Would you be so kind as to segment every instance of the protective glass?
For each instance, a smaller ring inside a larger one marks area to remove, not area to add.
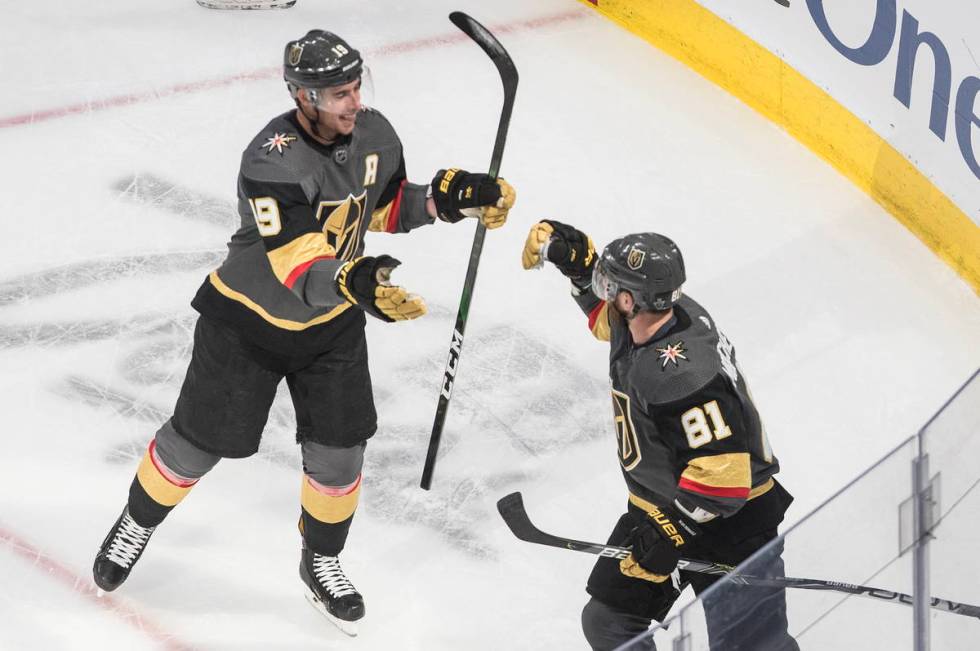
[[[619,284],[610,277],[606,271],[602,260],[600,259],[596,263],[593,269],[592,280],[592,289],[597,297],[608,302],[613,302],[620,291]]]
[[[371,71],[367,66],[363,66],[360,81],[343,85],[314,89],[317,108],[321,111],[336,115],[349,115],[364,107],[372,106],[374,98],[374,86]]]

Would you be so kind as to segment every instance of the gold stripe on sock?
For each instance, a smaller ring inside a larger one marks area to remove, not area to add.
[[[183,499],[193,486],[181,487],[174,484],[161,474],[153,462],[149,449],[141,461],[137,474],[137,479],[150,498],[161,505],[171,507],[176,505]]]
[[[302,477],[301,503],[304,510],[317,520],[326,523],[335,524],[343,521],[351,517],[355,511],[358,503],[360,488],[359,480],[355,489],[343,496],[332,496],[319,492],[310,483],[305,473]]]

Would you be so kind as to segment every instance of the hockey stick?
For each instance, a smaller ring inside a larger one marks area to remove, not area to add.
[[[478,223],[473,242],[461,297],[451,341],[445,370],[420,485],[425,491],[430,488],[439,446],[460,358],[464,334],[486,230],[482,223]],[[494,180],[498,176],[518,82],[518,73],[509,55],[500,43],[486,28],[466,14],[458,11],[450,14],[450,20],[481,47],[492,60],[498,71],[503,85],[504,99],[489,169],[489,176]]]
[[[619,559],[625,558],[630,552],[630,548],[579,541],[557,536],[543,532],[532,523],[526,511],[520,492],[514,492],[498,500],[497,507],[505,522],[517,538],[529,542]],[[866,586],[824,580],[786,577],[763,577],[739,574],[728,577],[732,582],[743,585],[830,591],[839,592],[886,601],[893,601],[909,605],[913,605],[913,597],[907,594]],[[690,559],[680,559],[678,569],[687,571],[724,577],[735,570],[733,566]],[[980,618],[980,607],[932,597],[931,602],[932,608],[950,613]]]

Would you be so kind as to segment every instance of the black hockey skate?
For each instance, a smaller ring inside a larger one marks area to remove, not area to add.
[[[103,542],[95,559],[93,570],[94,581],[102,590],[113,591],[126,580],[132,568],[143,552],[154,529],[140,526],[129,514],[127,506],[123,511]]]
[[[306,595],[309,602],[347,635],[356,636],[358,631],[356,622],[365,616],[364,600],[345,575],[336,556],[324,556],[310,551],[304,544],[300,566],[300,575],[308,589]]]

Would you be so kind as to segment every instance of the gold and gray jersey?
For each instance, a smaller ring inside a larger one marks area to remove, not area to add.
[[[677,499],[716,515],[731,516],[746,502],[770,490],[779,465],[767,442],[766,433],[737,360],[734,348],[701,305],[685,295],[674,307],[673,317],[647,343],[636,345],[624,320],[588,290],[576,300],[589,316],[589,324],[596,337],[610,342],[610,380],[620,463],[634,504],[645,509],[649,504],[670,505]]]
[[[338,293],[334,278],[340,265],[363,254],[366,231],[403,233],[433,221],[425,211],[426,186],[407,183],[401,143],[389,122],[377,111],[362,110],[352,135],[328,147],[314,140],[298,124],[294,110],[273,119],[243,151],[238,182],[238,196],[241,225],[228,244],[229,253],[222,265],[208,276],[191,304],[204,315],[224,322],[257,345],[285,354],[307,354],[325,350],[341,328],[355,321],[363,323],[364,316]]]

